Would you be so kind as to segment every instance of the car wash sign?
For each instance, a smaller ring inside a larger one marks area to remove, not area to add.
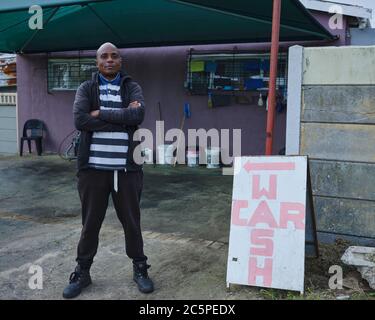
[[[305,238],[307,169],[307,157],[286,157],[239,157],[235,159],[232,206],[227,275],[227,287],[230,283],[291,290],[303,292],[304,284]]]

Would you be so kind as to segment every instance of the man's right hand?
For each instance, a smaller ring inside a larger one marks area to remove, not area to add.
[[[97,118],[99,115],[100,110],[95,110],[91,112],[90,111],[90,115],[95,118]]]
[[[138,101],[134,101],[130,103],[129,106],[131,108],[137,108],[141,106],[141,105]]]

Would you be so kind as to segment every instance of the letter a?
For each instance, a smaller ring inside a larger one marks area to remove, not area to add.
[[[261,201],[260,203],[254,212],[249,222],[249,226],[255,227],[258,223],[259,224],[265,223],[266,225],[267,223],[270,228],[277,228],[277,222],[276,222],[272,213],[266,201]]]
[[[38,5],[32,5],[29,9],[29,14],[31,14],[35,13],[34,15],[29,18],[29,20],[28,24],[29,28],[33,30],[38,29],[43,29],[43,9]]]

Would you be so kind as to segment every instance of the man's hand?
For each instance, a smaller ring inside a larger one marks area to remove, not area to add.
[[[92,111],[90,114],[92,117],[97,118],[99,115],[99,110],[94,110],[96,111]]]
[[[141,107],[141,105],[138,101],[134,101],[129,104],[129,108],[136,108]]]
[[[138,101],[134,101],[129,104],[129,108],[136,108],[141,107],[141,105]],[[92,117],[97,118],[99,117],[99,114],[100,110],[93,110],[95,111],[91,111],[90,114]]]

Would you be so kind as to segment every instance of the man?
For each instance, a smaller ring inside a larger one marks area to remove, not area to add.
[[[78,190],[82,207],[82,222],[83,226],[77,252],[77,266],[74,272],[70,275],[69,284],[64,290],[63,297],[70,298],[78,296],[84,288],[91,284],[90,269],[98,247],[98,236],[108,205],[109,195],[111,194],[117,215],[124,229],[126,254],[133,260],[133,278],[141,292],[149,293],[154,290],[152,281],[149,277],[147,270],[150,266],[146,263],[147,259],[143,251],[143,242],[140,224],[140,210],[139,205],[143,183],[143,173],[142,166],[134,162],[133,151],[139,143],[133,140],[133,136],[138,126],[144,119],[145,106],[141,87],[128,76],[120,71],[122,60],[118,49],[112,43],[105,43],[97,51],[97,66],[100,71],[93,75],[93,79],[85,82],[78,88],[75,99],[73,109],[75,127],[81,131],[78,159]]]

